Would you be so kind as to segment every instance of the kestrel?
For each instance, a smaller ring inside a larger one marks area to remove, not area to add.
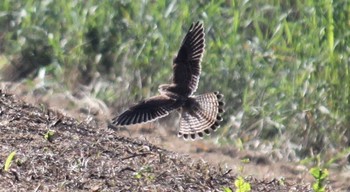
[[[192,24],[182,43],[177,55],[173,61],[173,76],[171,84],[163,84],[159,86],[159,95],[148,98],[133,106],[112,120],[112,123],[116,125],[129,125],[150,122],[166,116],[171,112],[179,109],[181,117],[179,127],[178,136],[187,139],[203,138],[204,134],[209,134],[219,128],[219,122],[223,120],[220,114],[224,112],[223,107],[224,103],[222,101],[223,95],[218,92],[214,92],[197,95],[193,95],[197,88],[201,70],[201,62],[205,48],[204,29],[202,23],[198,22]]]

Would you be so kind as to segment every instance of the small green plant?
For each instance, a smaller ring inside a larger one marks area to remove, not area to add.
[[[285,184],[285,178],[280,178],[278,181],[281,186],[284,186]]]
[[[143,167],[138,171],[134,173],[134,178],[139,179],[143,178],[149,181],[153,181],[155,178],[153,174],[153,171],[151,167],[150,166],[147,166]]]
[[[44,136],[45,139],[51,142],[55,133],[56,132],[52,130],[48,130],[46,134]]]
[[[16,153],[16,151],[14,151],[10,153],[6,160],[4,167],[4,169],[6,172],[9,171],[11,165]]]
[[[327,169],[322,169],[318,167],[313,167],[315,168],[311,168],[310,171],[311,175],[316,179],[316,181],[312,186],[313,190],[316,192],[325,192],[325,186],[324,182],[329,175],[329,173]]]
[[[238,176],[235,181],[234,183],[236,188],[236,192],[247,192],[251,191],[251,187],[249,183],[247,182],[245,182],[244,178],[240,176]],[[249,158],[245,158],[240,160],[243,165],[239,167],[239,172],[242,173],[243,173],[244,169],[244,165],[250,163],[250,159]],[[227,187],[224,187],[223,190],[225,192],[232,192],[231,188]]]
[[[249,192],[251,191],[251,187],[249,183],[245,181],[243,177],[239,176],[235,181],[236,192]]]
[[[231,188],[227,187],[223,187],[223,192],[232,192]]]
[[[243,165],[239,167],[239,172],[242,173],[243,173],[244,169],[244,165],[250,163],[250,159],[248,158],[243,158],[245,159],[241,159],[241,163],[243,163]]]
[[[140,172],[136,172],[135,171],[134,176],[136,179],[141,179],[142,177],[142,173]]]

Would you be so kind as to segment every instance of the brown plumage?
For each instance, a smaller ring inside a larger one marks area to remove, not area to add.
[[[133,106],[112,120],[112,123],[116,125],[128,125],[149,122],[168,115],[172,111],[176,109],[181,109],[181,113],[180,126],[178,136],[187,139],[203,138],[204,134],[209,134],[213,131],[217,130],[220,121],[222,121],[221,113],[224,112],[223,107],[224,103],[221,101],[224,96],[216,92],[208,93],[196,96],[192,94],[197,90],[201,69],[201,62],[203,55],[205,46],[204,31],[202,23],[197,22],[192,24],[182,43],[179,51],[173,62],[173,78],[171,84],[163,84],[159,86],[160,95],[149,98]]]

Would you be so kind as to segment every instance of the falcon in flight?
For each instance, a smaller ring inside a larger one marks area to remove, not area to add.
[[[173,76],[171,84],[163,84],[159,86],[159,95],[148,98],[133,106],[112,120],[112,124],[122,126],[150,122],[166,116],[171,112],[175,110],[179,110],[181,115],[180,119],[178,136],[182,137],[186,140],[191,139],[203,138],[204,134],[209,134],[219,128],[219,123],[222,119],[221,114],[224,112],[223,107],[224,103],[222,101],[223,95],[218,92],[214,92],[197,95],[193,95],[197,88],[201,70],[201,62],[205,47],[204,29],[202,22],[197,22],[192,24],[182,43],[177,55],[173,61]]]

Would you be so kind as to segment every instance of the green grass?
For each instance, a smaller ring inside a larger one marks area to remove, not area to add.
[[[344,0],[334,1],[328,0],[314,1],[316,0],[284,2],[272,0],[262,1],[169,1],[109,1],[105,0],[67,1],[35,1],[3,0],[0,4],[0,20],[1,32],[0,37],[2,54],[25,70],[20,76],[29,79],[35,78],[40,68],[45,70],[46,82],[62,84],[65,89],[73,89],[79,84],[90,84],[97,77],[108,83],[101,87],[92,90],[92,95],[104,100],[110,106],[116,106],[127,101],[134,101],[156,93],[158,84],[168,81],[172,72],[171,63],[187,30],[192,22],[199,20],[204,22],[206,34],[206,52],[202,63],[203,68],[198,93],[218,90],[225,94],[226,105],[223,140],[229,141],[240,140],[245,148],[251,147],[245,143],[255,140],[271,144],[282,151],[286,148],[294,153],[300,159],[329,151],[341,152],[342,148],[349,146],[350,132],[350,86],[349,62],[350,26],[350,3]],[[233,129],[229,118],[243,112],[240,128]],[[325,162],[329,160],[325,154]]]
[[[8,172],[10,169],[12,163],[15,157],[16,153],[16,151],[13,151],[13,153],[12,151],[6,159],[4,166],[4,171]]]

